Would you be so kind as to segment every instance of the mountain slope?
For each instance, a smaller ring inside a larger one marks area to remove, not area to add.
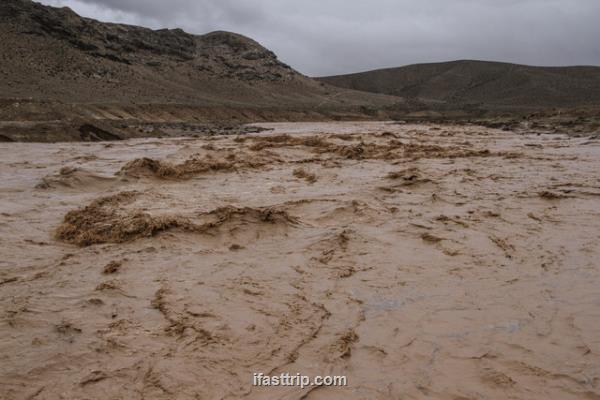
[[[70,9],[47,7],[29,0],[1,0],[0,8],[0,97],[6,99],[33,99],[37,101],[58,101],[68,103],[117,103],[121,104],[156,103],[266,107],[312,107],[322,104],[338,107],[360,105],[383,105],[399,100],[386,97],[328,87],[302,75],[278,60],[273,53],[248,37],[226,32],[214,32],[204,35],[192,35],[179,30],[156,30],[120,24],[104,23],[79,16]]]
[[[360,73],[317,78],[323,82],[343,88],[400,96],[410,99],[421,99],[427,101],[439,101],[451,105],[479,104],[489,108],[516,108],[571,107],[600,104],[600,67],[536,67],[504,63],[465,60],[452,62],[410,65],[403,67],[377,70]]]

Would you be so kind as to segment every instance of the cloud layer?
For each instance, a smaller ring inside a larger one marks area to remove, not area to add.
[[[249,36],[275,52],[279,58],[305,74],[315,76],[345,73],[424,62],[431,62],[461,59],[482,59],[538,65],[600,65],[600,48],[597,44],[600,33],[600,0],[371,0],[367,1],[329,0],[252,0],[40,0],[45,4],[70,7],[82,15],[106,21],[128,23],[156,28],[179,27],[189,32],[200,34],[215,30],[228,30]]]

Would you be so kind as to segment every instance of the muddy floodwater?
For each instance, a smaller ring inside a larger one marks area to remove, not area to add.
[[[117,142],[36,144],[0,142],[0,399],[326,399],[600,399],[600,141],[559,135],[524,135],[481,127],[339,122],[263,124],[272,131],[246,135],[197,138],[142,139]],[[253,373],[347,376],[345,387],[253,386]]]

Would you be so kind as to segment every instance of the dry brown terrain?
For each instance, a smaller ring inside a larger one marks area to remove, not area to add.
[[[192,125],[203,124],[234,125],[240,123],[268,121],[310,121],[385,118],[384,108],[409,109],[402,98],[343,89],[318,82],[303,75],[279,60],[275,54],[252,39],[235,33],[219,31],[198,35],[190,34],[178,29],[153,30],[143,27],[102,22],[80,16],[68,8],[49,7],[30,0],[1,0],[0,6],[0,141],[27,141],[42,142],[116,140],[127,138],[169,136],[163,132],[163,124]]]
[[[600,273],[597,266],[600,255],[600,141],[556,135],[522,135],[481,127],[368,123],[273,124],[274,131],[250,135],[197,138],[141,139],[109,143],[0,143],[0,398],[5,399],[479,399],[600,399]],[[348,375],[346,388],[252,388],[253,372]]]
[[[144,27],[102,22],[80,16],[68,8],[47,7],[31,0],[2,0],[0,6],[0,98],[10,103],[31,101],[51,103],[51,107],[43,104],[33,111],[67,115],[93,113],[93,109],[122,106],[124,112],[139,105],[163,106],[167,113],[171,104],[200,107],[228,106],[234,115],[237,109],[271,107],[287,110],[358,107],[363,106],[380,107],[401,102],[400,98],[337,88],[316,81],[304,76],[279,60],[275,54],[250,38],[235,33],[219,31],[200,35],[189,34],[179,29],[152,30]]]
[[[320,81],[343,88],[400,96],[412,101],[429,102],[426,109],[437,108],[452,110],[463,108],[467,110],[538,110],[551,107],[579,107],[600,104],[600,66],[541,67],[506,63],[471,60],[455,61],[413,65],[319,78]]]

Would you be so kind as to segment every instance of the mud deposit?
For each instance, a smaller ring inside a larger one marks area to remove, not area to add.
[[[368,123],[262,124],[275,130],[252,135],[130,140],[111,143],[0,144],[0,399],[600,399],[600,141],[559,135],[523,135],[481,127]],[[252,387],[253,372],[348,376],[348,387]]]

